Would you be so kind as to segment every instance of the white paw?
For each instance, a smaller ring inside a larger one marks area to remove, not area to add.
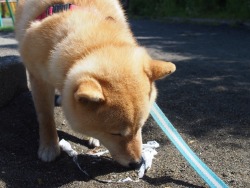
[[[100,145],[100,144],[99,140],[98,140],[94,138],[90,137],[88,141],[89,145],[89,146],[94,147],[99,147]]]
[[[50,162],[54,160],[55,160],[56,157],[60,155],[60,148],[58,144],[53,144],[55,145],[43,146],[45,145],[40,145],[39,148],[38,152],[38,156],[42,161],[46,162]]]

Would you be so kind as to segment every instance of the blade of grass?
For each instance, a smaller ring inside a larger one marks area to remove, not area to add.
[[[14,27],[12,26],[3,26],[5,27],[0,27],[0,32],[13,32],[14,31]]]

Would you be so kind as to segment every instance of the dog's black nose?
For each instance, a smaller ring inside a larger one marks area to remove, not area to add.
[[[142,165],[144,160],[143,159],[142,157],[139,162],[135,162],[129,163],[129,167],[133,169],[139,169],[137,168],[141,167],[141,165]]]

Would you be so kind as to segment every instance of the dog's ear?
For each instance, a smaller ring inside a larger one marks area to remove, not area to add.
[[[93,79],[82,80],[78,87],[74,95],[74,96],[76,100],[81,102],[82,101],[100,102],[102,102],[105,100],[102,89],[101,85],[95,80]]]
[[[166,62],[158,60],[151,60],[149,64],[149,69],[150,69],[148,73],[149,78],[153,81],[159,79],[164,78],[164,77],[169,75],[174,72],[175,72],[176,68],[176,67],[173,63],[169,62]]]

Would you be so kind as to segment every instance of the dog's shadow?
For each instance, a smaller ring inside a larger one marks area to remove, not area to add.
[[[81,171],[82,170],[86,170],[85,171],[88,175],[85,174],[86,180],[84,181],[95,179],[99,179],[99,177],[106,176],[106,175],[116,173],[114,174],[126,172],[130,169],[123,167],[111,159],[107,157],[103,156],[97,157],[89,155],[80,154],[79,156],[78,154],[78,160],[77,160],[81,169],[77,168]],[[84,174],[83,171],[82,174]]]
[[[36,119],[36,115],[31,96],[32,95],[28,92],[17,97],[6,107],[0,111],[0,154],[0,187],[25,187],[27,188],[32,187],[59,187],[71,184],[78,181],[82,186],[107,187],[103,184],[99,184],[103,181],[92,181],[95,180],[115,180],[126,178],[127,176],[134,175],[135,171],[131,172],[131,170],[123,167],[116,163],[111,158],[103,157],[96,157],[85,155],[81,149],[87,149],[88,141],[84,140],[65,132],[67,130],[58,130],[59,139],[63,139],[67,140],[83,147],[76,147],[79,153],[78,158],[79,165],[88,175],[82,172],[72,159],[64,152],[54,161],[49,163],[39,160],[37,154],[39,143],[39,136],[38,123]],[[146,182],[153,185],[161,185],[172,181],[172,179],[166,179],[163,177],[159,179],[146,177],[136,186],[142,185]],[[185,186],[185,182],[176,180],[175,183]]]
[[[106,156],[101,156],[99,157],[91,155],[85,154],[78,154],[77,158],[77,162],[79,165],[78,167],[77,164],[73,164],[71,163],[75,163],[72,158],[68,156],[65,152],[62,152],[62,156],[60,158],[64,160],[68,160],[68,164],[74,166],[76,171],[78,171],[78,174],[81,180],[86,181],[92,180],[94,179],[98,179],[98,177],[104,176],[113,173],[122,173],[131,170],[120,165],[116,162],[110,158]],[[81,145],[90,148],[92,148],[88,146],[88,141],[80,139],[74,136],[68,134],[62,131],[58,131],[59,137],[60,138],[64,138],[64,139]]]
[[[108,157],[102,156],[98,157],[85,154],[79,154],[77,158],[77,161],[73,161],[66,153],[62,153],[62,158],[67,159],[70,165],[75,167],[74,171],[78,171],[78,175],[75,177],[79,180],[87,182],[91,180],[94,180],[101,183],[106,183],[104,182],[112,179],[106,179],[108,178],[110,174],[114,174],[127,173],[130,169],[123,167],[110,158]],[[160,186],[164,184],[172,182],[178,185],[189,187],[199,188],[203,188],[203,186],[200,186],[180,180],[174,178],[170,176],[166,176],[155,178],[150,177],[146,174],[142,179],[144,181],[150,184]],[[62,136],[66,139],[72,142],[78,143],[82,145],[88,146],[87,141],[78,138],[68,134],[62,131],[59,131],[59,137]],[[113,181],[117,181],[119,179],[117,179]],[[76,164],[71,164],[74,163]]]

